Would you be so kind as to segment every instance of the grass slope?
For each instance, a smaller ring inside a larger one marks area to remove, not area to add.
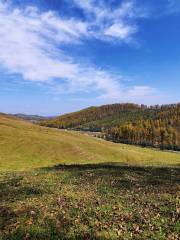
[[[155,168],[133,167],[112,167],[108,168],[100,165],[80,165],[78,166],[63,166],[56,169],[51,168],[39,171],[20,172],[0,174],[0,239],[3,240],[64,240],[105,240],[145,240],[149,239],[156,240],[179,240],[180,224],[179,217],[180,209],[179,192],[178,194],[180,173],[178,168]]]
[[[112,143],[81,134],[76,132],[70,132],[53,129],[45,128],[32,124],[28,122],[4,115],[0,115],[0,170],[24,170],[51,166],[59,164],[71,164],[94,163],[118,163],[132,165],[146,165],[155,166],[180,165],[180,153],[172,153],[157,151],[154,150],[119,144]]]
[[[179,188],[180,172],[178,167],[180,163],[180,155],[176,153],[168,153],[108,142],[77,133],[44,128],[4,115],[0,115],[0,240],[56,240],[60,239],[71,240],[88,240],[116,240],[120,239],[125,240],[155,239],[160,240],[178,240],[180,229],[179,212],[180,214]]]

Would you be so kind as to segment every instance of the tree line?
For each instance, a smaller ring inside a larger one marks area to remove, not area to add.
[[[68,114],[52,119],[40,122],[40,124],[44,126],[50,127],[54,127],[62,129],[71,129],[89,131],[97,131],[102,132],[106,139],[111,141],[131,144],[135,144],[143,146],[147,146],[158,147],[165,149],[180,150],[180,103],[176,104],[150,106],[133,104],[134,103],[128,103],[124,104],[118,104],[106,105],[99,107],[92,107],[76,112]]]
[[[171,121],[157,120],[140,120],[136,122],[123,124],[122,126],[116,127],[111,128],[106,130],[106,135],[105,135],[107,140],[111,140],[115,142],[120,142],[122,143],[139,145],[146,147],[146,146],[157,147],[163,149],[176,150],[180,150],[180,145],[178,133],[176,128],[171,125]]]

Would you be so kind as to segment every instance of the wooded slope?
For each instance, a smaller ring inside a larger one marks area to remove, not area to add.
[[[164,105],[160,106],[158,105],[149,107],[145,105],[140,105],[129,103],[124,104],[118,104],[106,105],[98,107],[92,107],[76,112],[68,114],[63,115],[46,121],[42,121],[41,125],[49,127],[53,127],[63,129],[72,129],[94,131],[101,131],[107,139],[117,142],[142,145],[143,146],[150,146],[176,150],[180,150],[180,103],[176,104]]]

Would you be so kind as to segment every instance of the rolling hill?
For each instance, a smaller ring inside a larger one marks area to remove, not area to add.
[[[43,126],[52,127],[62,129],[73,129],[87,131],[101,131],[106,138],[107,139],[116,142],[155,147],[172,150],[180,150],[180,104],[158,105],[149,107],[144,105],[140,105],[129,103],[124,104],[118,104],[106,105],[98,107],[92,107],[76,112],[64,115],[45,121],[39,122]]]
[[[30,115],[18,113],[19,114],[13,114],[11,115],[21,119],[28,120],[33,122],[37,122],[45,120],[48,120],[52,118],[50,117],[48,117],[36,115]]]
[[[179,229],[179,207],[178,203],[180,153],[166,152],[110,142],[73,131],[60,130],[43,127],[5,114],[0,114],[0,239],[4,240],[15,239],[13,240],[25,239],[30,240],[53,239],[115,239],[178,239]]]
[[[42,121],[41,124],[42,125],[50,127],[63,128],[71,128],[76,129],[97,131],[101,131],[102,127],[109,127],[114,126],[126,120],[131,120],[132,118],[137,119],[141,116],[145,109],[142,107],[136,104],[126,103],[128,104],[119,104],[105,105],[98,107],[91,107],[75,112],[59,116],[52,119],[50,119],[46,121]],[[132,115],[133,112],[133,117]]]
[[[163,152],[159,151],[121,144],[117,144],[92,137],[76,132],[63,130],[59,130],[38,126],[27,121],[21,120],[11,116],[0,114],[0,170],[27,170],[33,168],[38,168],[52,166],[59,164],[68,164],[114,163],[129,165],[176,165],[180,164],[180,155],[176,153]]]

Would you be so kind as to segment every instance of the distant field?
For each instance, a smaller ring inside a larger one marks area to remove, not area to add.
[[[171,153],[153,150],[144,148],[112,143],[77,133],[45,128],[31,124],[31,123],[4,115],[0,115],[0,170],[29,170],[33,168],[38,168],[52,166],[59,164],[72,164],[95,163],[116,163],[128,165],[149,166],[180,166],[180,153]]]
[[[37,126],[25,121],[0,115],[0,240],[57,240],[61,239],[68,240],[110,240],[145,240],[149,239],[156,240],[178,240],[180,229],[179,215],[180,211],[180,168],[180,154],[159,151],[108,142],[78,133],[44,128]]]

